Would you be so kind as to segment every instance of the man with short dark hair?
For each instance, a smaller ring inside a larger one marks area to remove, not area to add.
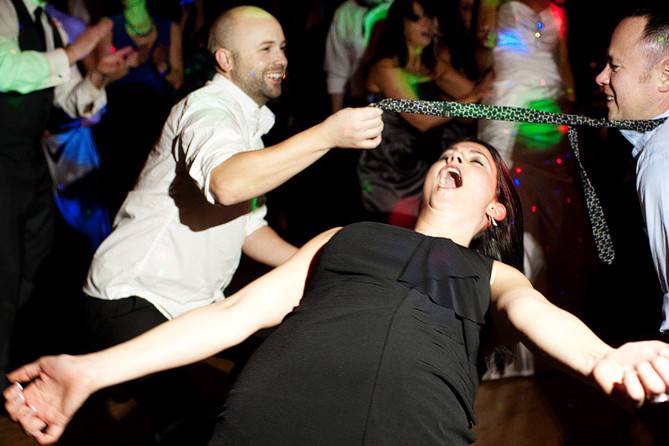
[[[608,118],[612,120],[669,118],[669,13],[666,7],[662,9],[640,11],[623,19],[614,30],[609,46],[607,64],[596,79],[607,99]],[[652,131],[643,133],[626,130],[621,132],[634,145],[633,154],[636,160],[636,184],[649,239],[652,257],[663,293],[663,322],[659,331],[669,332],[669,174],[669,120]]]

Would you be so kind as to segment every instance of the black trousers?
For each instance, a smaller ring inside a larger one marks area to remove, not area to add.
[[[17,313],[32,295],[39,269],[52,247],[54,230],[54,210],[51,181],[44,159],[37,159],[33,162],[19,163],[10,163],[0,156],[0,388],[5,388],[5,373],[16,365],[11,363],[10,349]]]
[[[165,445],[193,445],[206,444],[213,429],[215,412],[220,408],[211,402],[193,382],[193,369],[187,366],[151,375],[117,387],[108,391],[111,397],[132,397],[151,420],[154,436],[150,443]],[[139,297],[130,297],[118,300],[105,300],[85,296],[84,303],[85,330],[88,336],[91,351],[109,347],[131,339],[167,321],[165,317],[149,302]]]

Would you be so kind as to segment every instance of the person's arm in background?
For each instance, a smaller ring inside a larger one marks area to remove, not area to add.
[[[89,28],[78,36],[76,40],[64,48],[59,48],[49,52],[21,51],[18,44],[18,20],[14,9],[10,2],[4,0],[0,0],[0,92],[16,92],[24,94],[64,84],[68,82],[73,74],[73,65],[92,51],[100,40],[111,28],[111,24],[104,20]]]
[[[476,36],[478,44],[476,55],[477,64],[481,73],[493,67],[493,56],[492,51],[496,44],[497,37],[496,33],[497,23],[497,10],[502,0],[479,0],[477,22],[472,25],[476,27]]]
[[[83,79],[75,62],[71,65],[69,80],[54,89],[54,104],[62,109],[72,117],[91,117],[101,109],[106,102],[106,96],[104,88],[110,79],[123,76],[128,70],[130,66],[136,65],[136,53],[130,46],[114,51],[107,42],[111,37],[112,22],[104,17],[98,24],[88,28],[77,36],[76,42],[100,24],[104,24],[105,31],[95,43],[98,48],[95,63]],[[73,58],[79,57],[82,61],[94,53],[92,47],[89,51],[76,54]],[[73,45],[68,45],[64,51],[68,52],[72,50]],[[63,30],[61,34],[66,42],[68,37]]]
[[[569,58],[568,45],[567,19],[564,10],[554,7],[557,11],[559,9],[561,14],[561,21],[560,38],[558,58],[558,65],[563,85],[565,96],[568,101],[572,103],[576,103],[576,97],[574,87],[574,79]]]
[[[343,108],[344,93],[345,88],[353,69],[349,55],[350,49],[345,40],[346,36],[341,36],[347,32],[341,28],[345,28],[346,23],[340,23],[338,9],[335,13],[328,33],[325,46],[324,67],[326,74],[326,78],[327,90],[331,100],[331,112],[335,113]]]
[[[409,84],[405,70],[396,66],[395,62],[389,59],[382,59],[373,66],[369,73],[368,83],[374,85],[374,89],[379,89],[381,94],[385,97],[399,99],[420,99]],[[441,79],[436,82],[441,88],[443,84],[449,84],[450,88],[460,93],[468,89],[467,93],[459,98],[459,102],[468,103],[479,102],[489,87],[487,82],[475,85],[460,73],[451,67],[451,69],[439,68],[443,71],[439,72]],[[452,118],[409,113],[400,114],[407,122],[418,130],[424,132],[450,121]],[[448,83],[453,80],[453,84]]]
[[[74,413],[92,393],[102,388],[149,374],[202,360],[242,341],[260,329],[278,325],[289,312],[300,303],[311,263],[320,249],[339,229],[331,229],[314,238],[287,262],[256,280],[228,298],[189,312],[163,324],[127,342],[99,352],[81,356],[64,355],[44,357],[9,374],[8,378],[12,383],[30,382],[23,390],[15,384],[4,391],[5,406],[12,419],[19,422],[26,432],[41,444],[53,443],[60,437]]]
[[[435,80],[441,91],[458,102],[465,103],[476,103],[481,101],[486,95],[490,93],[494,76],[490,71],[478,82],[474,82],[457,69],[455,69],[451,63],[450,52],[447,48],[443,48],[438,54]]]
[[[183,66],[182,43],[182,30],[181,25],[172,22],[170,29],[170,35],[169,58],[170,70],[165,78],[173,87],[176,91],[180,88],[183,82]]]
[[[652,341],[629,343],[615,349],[603,342],[579,319],[549,302],[544,296],[534,289],[527,278],[514,268],[496,261],[493,267],[491,290],[493,324],[497,330],[517,332],[525,345],[548,358],[554,363],[597,386],[607,394],[621,397],[624,402],[640,406],[646,398],[666,392],[669,387],[669,345],[659,341]]]

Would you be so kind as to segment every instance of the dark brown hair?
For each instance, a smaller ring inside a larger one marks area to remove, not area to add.
[[[521,204],[508,168],[497,150],[487,142],[473,138],[463,140],[481,145],[489,151],[497,168],[497,185],[496,196],[498,201],[506,207],[507,214],[505,219],[497,222],[497,226],[491,226],[487,229],[480,232],[474,237],[470,244],[470,249],[512,266],[523,272],[523,217]]]

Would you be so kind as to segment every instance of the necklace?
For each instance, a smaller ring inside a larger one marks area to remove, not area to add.
[[[534,36],[537,41],[542,37],[542,31],[544,28],[544,24],[538,16],[537,15],[537,20],[535,24],[535,31]]]

